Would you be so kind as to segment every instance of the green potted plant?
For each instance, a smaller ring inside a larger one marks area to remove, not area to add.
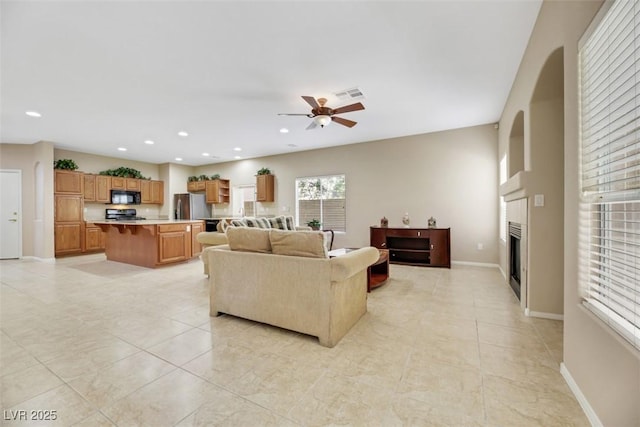
[[[198,178],[199,181],[207,181],[209,179],[207,175],[203,174],[201,174]]]
[[[212,180],[216,180],[220,179],[220,174],[213,174],[215,175],[211,175],[210,179]]]
[[[73,159],[59,159],[55,161],[54,162],[54,169],[71,170],[71,171],[79,169],[78,168],[78,166]]]
[[[263,167],[257,171],[257,175],[270,175],[271,173],[270,169],[268,168]]]
[[[314,218],[310,221],[307,222],[307,226],[311,227],[313,231],[314,230],[319,230],[321,225],[320,221]]]
[[[198,177],[196,176],[189,176],[188,178],[188,182],[194,182],[198,181]]]

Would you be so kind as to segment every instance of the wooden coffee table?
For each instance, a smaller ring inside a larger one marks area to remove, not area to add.
[[[367,291],[369,292],[373,289],[383,285],[389,277],[389,251],[386,249],[378,249],[379,253],[379,258],[375,263],[368,267],[367,272]],[[329,251],[329,256],[332,257],[343,255],[357,248],[343,248]]]

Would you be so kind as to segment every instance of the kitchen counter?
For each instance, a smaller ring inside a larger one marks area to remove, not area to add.
[[[203,221],[199,220],[132,220],[128,221],[114,220],[89,220],[105,233],[105,253],[108,260],[126,263],[151,268],[187,261],[201,253],[201,245],[196,239],[196,235],[204,229]]]
[[[184,224],[188,223],[201,222],[201,220],[180,220],[158,219],[132,220],[108,220],[102,219],[100,220],[86,220],[86,222],[90,222],[96,224],[117,224],[140,225],[147,225],[170,224]]]

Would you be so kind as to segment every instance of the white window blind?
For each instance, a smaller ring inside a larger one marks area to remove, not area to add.
[[[581,252],[580,282],[584,305],[640,350],[640,86],[640,2],[617,0],[608,10],[602,19],[580,48],[580,118],[582,201],[580,228]]]

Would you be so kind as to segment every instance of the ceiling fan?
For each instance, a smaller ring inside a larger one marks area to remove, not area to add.
[[[318,125],[322,128],[326,126],[332,121],[351,128],[357,124],[357,122],[339,117],[334,115],[355,111],[363,110],[366,108],[360,102],[334,109],[325,106],[327,99],[325,98],[318,98],[318,100],[311,96],[301,96],[312,108],[311,113],[306,114],[286,113],[280,113],[277,115],[298,116],[306,116],[314,119],[306,129],[308,130],[316,128]]]

